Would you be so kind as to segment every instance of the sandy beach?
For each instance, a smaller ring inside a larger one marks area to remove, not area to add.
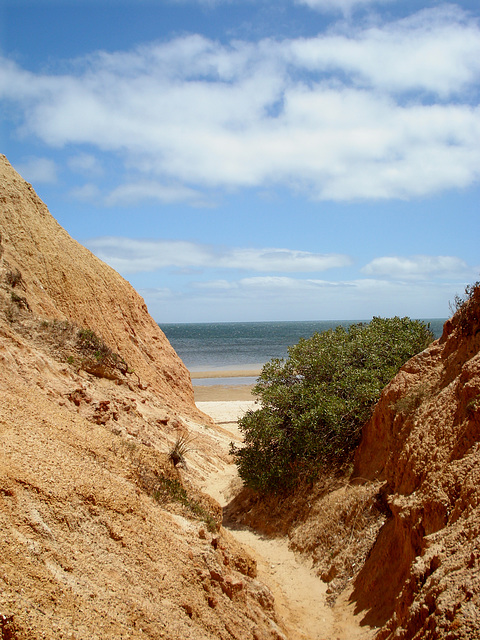
[[[224,370],[220,369],[204,371],[197,371],[191,372],[191,376],[194,386],[195,403],[214,402],[245,401],[254,401],[254,397],[251,392],[254,385],[246,382],[252,382],[252,378],[257,378],[261,372],[260,368],[246,370],[241,368],[233,370]],[[208,384],[203,385],[194,381],[208,380]],[[242,385],[242,377],[247,381]],[[227,381],[235,378],[235,383]],[[218,385],[214,382],[218,379]]]
[[[211,386],[195,386],[194,388],[195,402],[210,402],[221,401],[225,402],[230,401],[253,401],[254,397],[251,392],[254,385],[213,385]]]
[[[261,372],[261,366],[257,366],[259,367],[245,369],[237,368],[233,370],[229,369],[221,369],[221,368],[202,371],[191,371],[190,373],[192,380],[198,379],[217,378],[230,378],[253,377],[258,377]]]

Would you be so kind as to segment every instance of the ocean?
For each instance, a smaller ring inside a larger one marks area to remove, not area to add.
[[[217,378],[195,379],[193,384],[249,384],[254,382],[256,378],[221,378],[221,371],[239,371],[258,370],[267,362],[273,358],[283,358],[288,356],[288,347],[297,343],[301,337],[308,338],[316,332],[321,332],[340,325],[346,326],[360,321],[347,321],[255,322],[159,324],[177,353],[191,373],[204,372],[215,372]],[[445,319],[425,319],[436,338],[441,335]]]

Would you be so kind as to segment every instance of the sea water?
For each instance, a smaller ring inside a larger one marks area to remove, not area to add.
[[[288,347],[297,343],[300,338],[308,338],[316,332],[321,332],[341,325],[346,327],[360,320],[348,321],[256,322],[159,324],[159,325],[190,372],[216,372],[221,375],[221,371],[259,369],[272,358],[284,358],[288,356]],[[423,322],[429,325],[436,339],[441,335],[445,319],[427,319]],[[209,384],[239,384],[238,379],[217,378],[209,380]],[[248,380],[242,377],[241,384],[248,384],[256,379]],[[193,382],[199,384],[199,379]],[[203,379],[201,384],[207,383]]]

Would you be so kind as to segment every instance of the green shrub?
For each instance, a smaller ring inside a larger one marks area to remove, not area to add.
[[[405,362],[428,345],[434,339],[430,329],[422,322],[397,317],[389,319],[375,318],[368,324],[362,323],[318,333],[290,348],[288,359],[274,359],[265,365],[253,391],[261,402],[261,409],[247,412],[238,424],[244,435],[244,445],[241,449],[232,445],[232,451],[241,476],[247,486],[263,492],[288,491],[300,480],[314,480],[321,468],[338,469],[348,461],[360,438],[362,428],[369,418],[383,388],[394,376]]]
[[[95,369],[96,365],[120,371],[124,375],[130,372],[129,367],[125,360],[106,345],[103,340],[96,335],[91,329],[80,328],[77,334],[79,348],[84,355],[84,359],[82,363],[82,368]]]

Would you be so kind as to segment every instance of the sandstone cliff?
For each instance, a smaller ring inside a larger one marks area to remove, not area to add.
[[[480,289],[477,285],[469,299],[445,325],[442,337],[429,348],[408,362],[385,390],[371,420],[364,430],[362,442],[356,456],[355,475],[382,483],[381,493],[387,512],[387,519],[357,580],[355,595],[360,605],[370,611],[368,618],[384,625],[377,636],[378,640],[424,638],[480,638]]]
[[[5,297],[5,285],[13,284],[13,293],[22,298],[34,316],[50,320],[67,320],[79,326],[93,330],[116,352],[120,353],[142,382],[149,385],[164,398],[165,404],[189,412],[194,411],[193,394],[188,372],[160,329],[150,316],[143,300],[129,284],[112,269],[71,238],[55,220],[29,184],[16,173],[4,156],[0,156],[0,231],[3,256],[0,275]]]
[[[271,592],[256,580],[256,564],[221,527],[221,509],[217,503],[197,489],[204,474],[222,458],[218,444],[223,435],[195,406],[189,374],[131,286],[74,240],[57,224],[32,188],[0,157],[0,639],[76,638],[82,640],[131,638],[208,639],[281,638]],[[181,438],[191,448],[186,469],[174,466],[171,452]]]

